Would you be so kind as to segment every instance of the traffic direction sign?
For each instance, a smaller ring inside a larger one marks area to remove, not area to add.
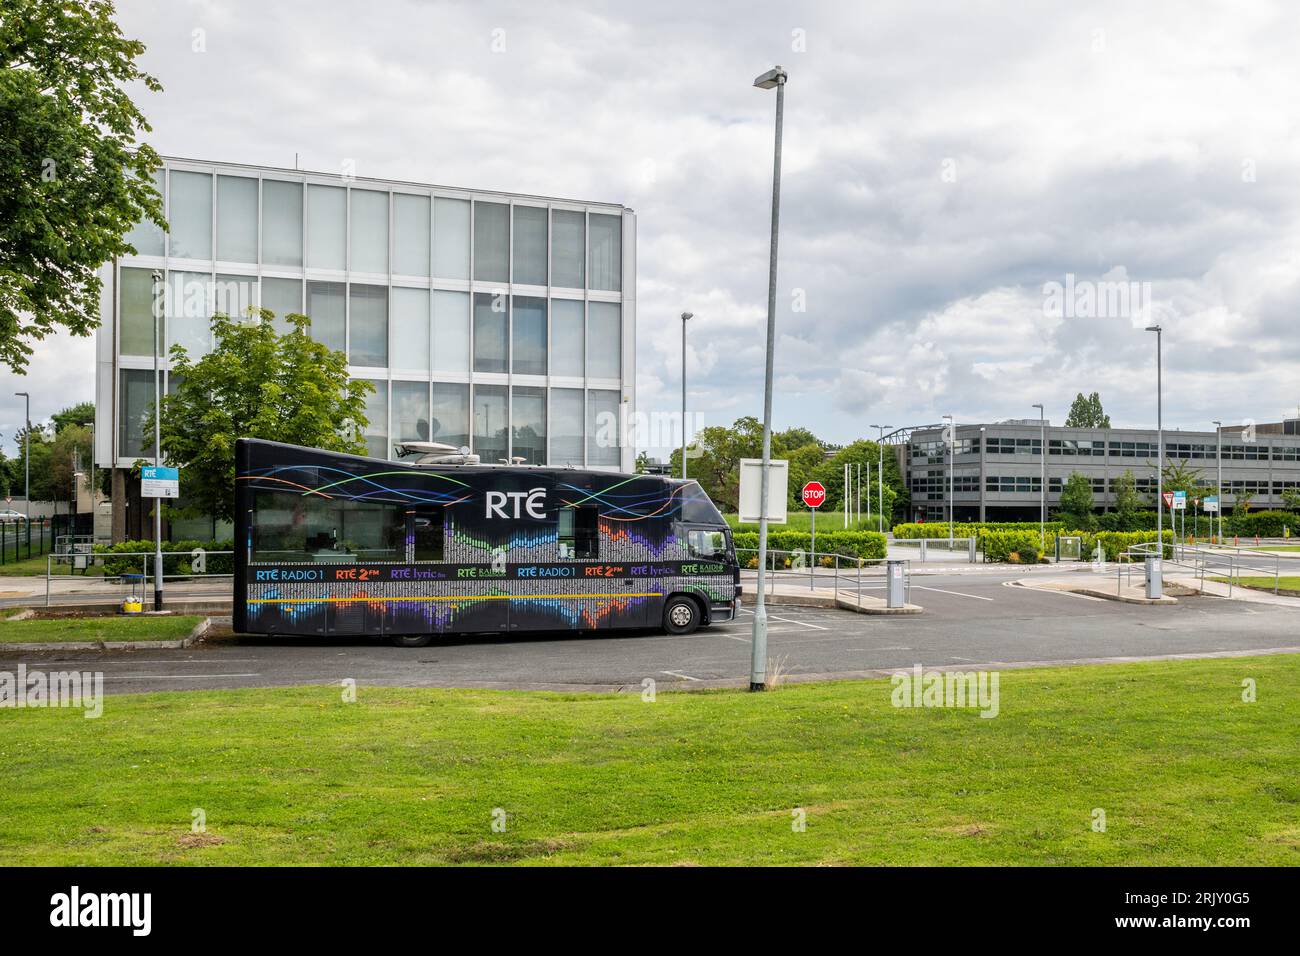
[[[802,491],[802,499],[805,505],[811,509],[816,509],[825,503],[826,497],[826,489],[819,481],[810,481],[803,486]]]
[[[1173,492],[1173,502],[1171,506],[1174,510],[1186,510],[1187,498],[1187,491],[1179,490]]]

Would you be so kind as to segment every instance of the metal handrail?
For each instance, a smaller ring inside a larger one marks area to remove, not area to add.
[[[965,551],[969,562],[974,563],[978,562],[980,536],[966,536],[950,538],[943,537],[927,537],[905,538],[891,537],[889,544],[894,547],[917,547],[919,560],[924,563],[928,557],[928,550],[933,549],[950,554],[955,554]]]
[[[1271,573],[1274,578],[1274,595],[1280,592],[1281,563],[1286,559],[1280,555],[1237,548],[1225,555],[1222,548],[1205,548],[1193,545],[1180,544],[1176,541],[1172,544],[1165,544],[1162,549],[1170,551],[1169,562],[1179,567],[1187,568],[1200,578],[1200,591],[1204,594],[1204,585],[1207,571],[1222,571],[1225,558],[1227,563],[1228,597],[1232,596],[1237,580],[1244,576],[1242,572],[1256,572],[1265,577]],[[1123,553],[1131,558],[1135,556],[1145,557],[1154,556],[1157,542],[1145,542],[1131,546]],[[1273,562],[1271,567],[1264,564],[1248,564],[1243,561],[1244,556]],[[1129,579],[1131,583],[1131,562],[1129,568]]]
[[[842,592],[860,599],[864,589],[863,570],[868,569],[868,578],[884,577],[890,563],[901,563],[904,568],[904,603],[910,603],[911,561],[907,559],[867,558],[835,552],[769,549],[765,588],[765,597],[774,597],[777,575],[783,575],[787,578],[807,578],[809,590],[816,590],[818,575],[831,577],[831,587],[837,599]],[[749,570],[741,555],[758,555],[758,549],[735,548],[741,570]],[[830,568],[819,568],[819,559],[833,559]],[[806,566],[793,566],[796,559],[807,561]],[[783,567],[787,557],[791,560],[792,567]],[[841,568],[847,573],[841,575]],[[888,590],[888,580],[884,586]]]
[[[70,551],[66,552],[51,552],[47,554],[45,606],[51,606],[51,582],[54,577],[53,568],[56,559],[83,559],[90,563],[101,563],[107,559],[140,557],[142,561],[142,569],[139,576],[145,582],[152,580],[149,569],[150,560],[156,555],[154,551],[124,551],[102,552]],[[199,548],[192,551],[172,551],[163,553],[163,560],[174,559],[191,562],[191,571],[169,574],[164,571],[162,578],[164,582],[197,578],[211,580],[234,579],[233,572],[213,572],[193,570],[193,562],[198,559],[194,552],[201,551],[203,561],[211,557],[234,556],[234,550],[218,551]],[[117,575],[105,576],[102,580],[124,585],[128,576],[134,576],[133,571]]]

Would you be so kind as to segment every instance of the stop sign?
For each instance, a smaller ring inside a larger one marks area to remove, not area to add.
[[[815,509],[824,504],[826,497],[826,489],[819,481],[810,481],[803,486],[802,491],[802,499],[805,505],[811,509]]]

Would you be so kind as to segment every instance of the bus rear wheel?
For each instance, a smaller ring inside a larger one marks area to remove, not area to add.
[[[407,634],[405,635],[389,635],[389,641],[392,645],[400,647],[416,648],[428,646],[433,639],[433,634]]]
[[[691,598],[682,595],[678,595],[671,598],[665,606],[663,618],[663,627],[666,632],[672,634],[689,634],[695,631],[700,624],[702,616],[700,608],[697,602]]]

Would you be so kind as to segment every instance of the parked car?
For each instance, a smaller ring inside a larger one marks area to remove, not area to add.
[[[0,522],[6,522],[25,521],[26,517],[23,513],[12,509],[2,509],[0,512]]]

